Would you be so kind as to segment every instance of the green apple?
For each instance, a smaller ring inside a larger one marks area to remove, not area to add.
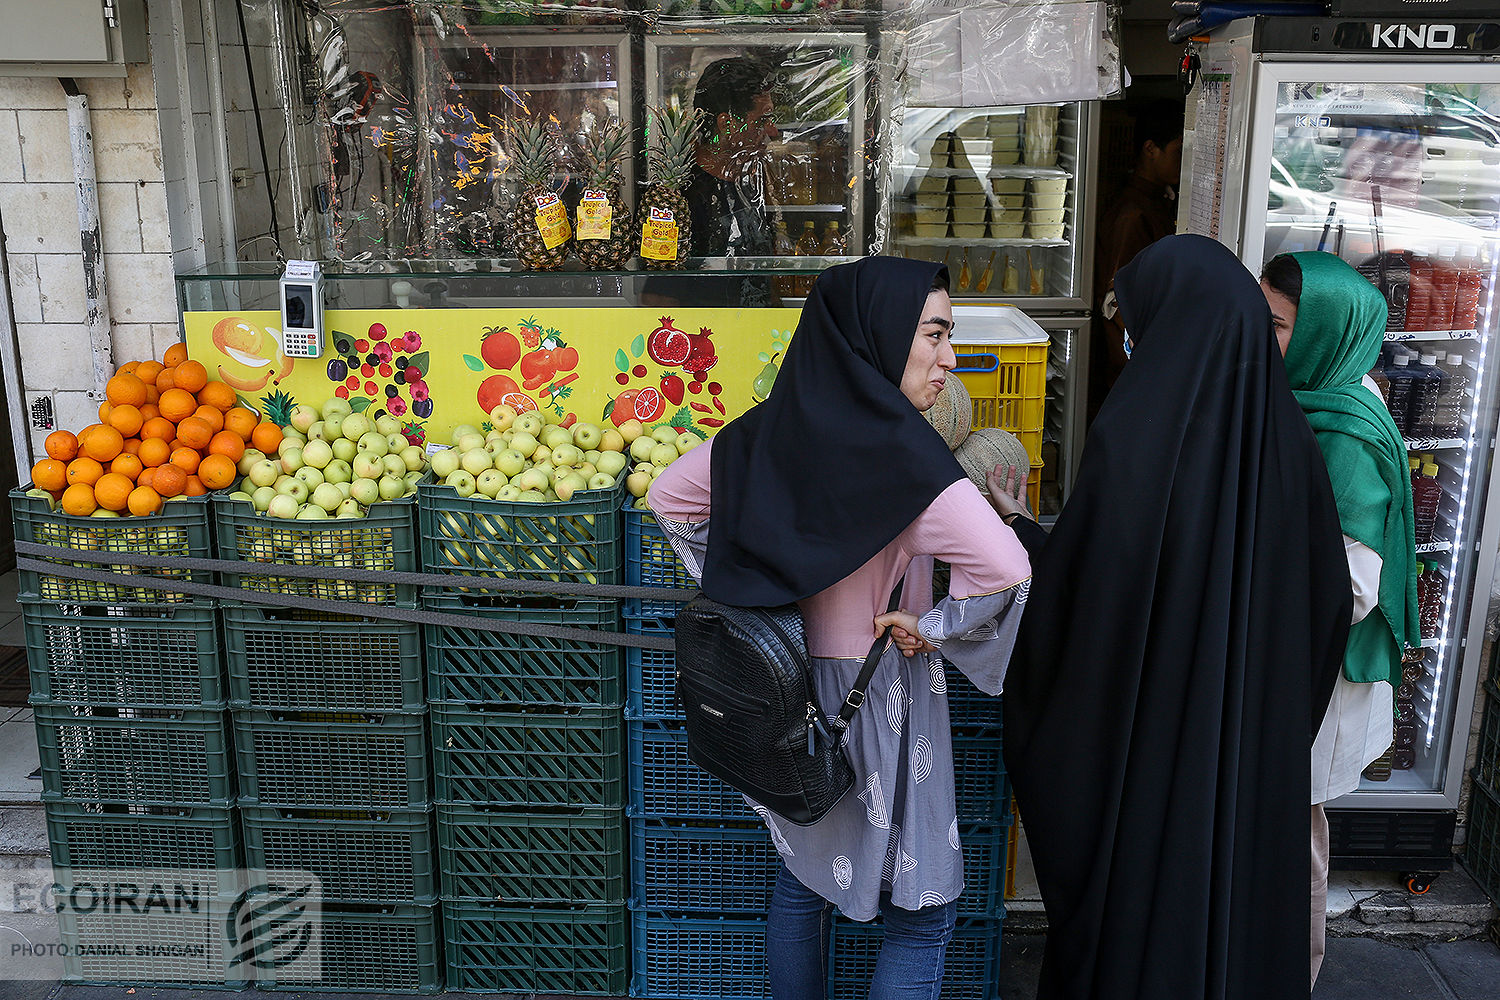
[[[604,431],[599,447],[600,452],[624,452],[628,444],[618,430],[611,428]]]
[[[314,440],[306,443],[302,450],[301,457],[304,465],[320,470],[325,468],[334,458],[333,449],[328,443],[320,440]]]
[[[629,463],[625,455],[619,452],[607,451],[602,453],[596,463],[599,472],[608,474],[613,477],[618,475],[625,470]]]
[[[648,491],[651,479],[648,473],[634,472],[626,480],[627,491],[634,497],[643,497]]]
[[[638,436],[630,445],[629,454],[634,462],[648,462],[652,451],[659,443],[649,436]]]
[[[257,449],[246,449],[237,465],[237,469],[240,474],[248,476],[250,469],[258,462],[266,459],[267,456],[261,451]]]
[[[601,472],[591,477],[588,483],[589,490],[596,490],[611,489],[615,487],[616,482],[614,477],[605,473]]]
[[[591,478],[599,472],[598,468],[593,463],[586,462],[574,467],[574,471],[581,475],[586,479]]]
[[[454,428],[450,437],[450,442],[456,446],[459,441],[466,435],[479,433],[478,428],[472,425],[463,424],[465,425],[459,425]]]
[[[697,435],[690,432],[684,431],[678,435],[673,443],[680,456],[684,455],[689,451],[701,444],[702,440]]]
[[[512,426],[519,432],[523,431],[535,437],[539,437],[546,426],[544,418],[538,412],[532,411],[520,415],[515,420]]]
[[[512,448],[508,448],[495,457],[495,468],[508,477],[514,477],[524,471],[526,459],[521,452]]]
[[[566,501],[571,499],[574,493],[588,490],[588,482],[583,476],[577,473],[569,473],[553,485],[559,500]]]
[[[336,485],[329,483],[323,483],[315,488],[311,495],[311,504],[327,512],[333,512],[344,501],[344,496]]]
[[[577,446],[570,444],[562,444],[552,450],[552,461],[554,465],[571,467],[583,464],[584,454]]]
[[[526,431],[518,430],[511,438],[510,446],[527,458],[531,458],[540,446],[535,436]]]
[[[308,440],[326,440],[323,421],[320,419],[311,424],[307,432]]]
[[[578,423],[573,426],[572,430],[573,442],[582,449],[587,450],[599,449],[603,439],[603,431],[597,425],[590,423]]]
[[[512,484],[508,484],[500,488],[496,496],[497,500],[510,502],[516,500],[522,491],[516,486]]]
[[[440,480],[444,480],[461,466],[461,453],[452,448],[446,448],[434,453],[429,460],[434,475]]]
[[[377,479],[361,478],[350,482],[350,497],[358,503],[367,506],[379,501],[380,497]]]
[[[336,512],[336,516],[341,519],[350,518],[358,518],[363,516],[363,511],[360,504],[355,499],[346,499],[340,505]]]
[[[343,481],[334,484],[341,494],[344,499],[349,499],[352,494],[351,481]]]
[[[343,423],[347,416],[337,415],[325,416],[322,437],[330,442],[342,436]]]
[[[388,453],[393,454],[399,453],[403,448],[407,447],[411,443],[402,435],[398,433],[386,436]]]
[[[402,478],[407,483],[409,488],[415,488],[425,476],[425,471],[421,470],[409,470]]]
[[[381,460],[386,474],[400,478],[404,477],[407,470],[405,463],[398,454],[387,454]]]
[[[283,470],[287,473],[294,473],[305,465],[301,447],[295,444],[287,448],[285,440],[279,454]]]
[[[534,490],[524,490],[519,493],[515,499],[517,502],[538,503],[542,503],[546,502],[546,493]]]
[[[677,459],[679,455],[675,444],[661,443],[652,449],[648,460],[654,465],[665,467]]]
[[[478,474],[476,481],[477,492],[494,499],[502,486],[508,485],[506,477],[499,471],[492,469],[487,469]]]
[[[499,404],[488,413],[492,424],[497,430],[503,431],[509,428],[517,417],[517,411],[508,404]]]
[[[356,440],[358,450],[383,457],[389,452],[389,444],[386,437],[375,432],[371,431],[359,436]],[[347,429],[348,423],[346,420],[344,437],[349,437]]]
[[[262,459],[254,464],[247,474],[253,484],[259,487],[273,485],[281,474],[281,465],[268,459]]]
[[[426,464],[426,455],[420,446],[408,444],[399,451],[399,455],[408,471],[424,471]]]
[[[57,505],[57,501],[48,491],[38,488],[34,488],[26,492],[25,496],[44,501],[49,512],[56,510]]]
[[[539,444],[537,448],[532,452],[531,457],[532,462],[536,464],[541,464],[543,463],[552,464],[552,450],[545,445]]]
[[[266,512],[268,516],[281,519],[290,519],[295,518],[300,505],[296,499],[286,494],[277,494],[270,502]]]
[[[257,512],[266,513],[273,498],[278,495],[272,486],[264,485],[255,489],[251,496],[251,501]]]
[[[550,484],[550,476],[545,472],[536,468],[532,468],[523,472],[517,479],[516,485],[523,491],[544,491]]]
[[[454,446],[461,454],[477,449],[483,449],[485,441],[483,436],[477,432],[474,432],[463,436],[454,442]]]
[[[330,443],[334,458],[346,462],[351,462],[357,453],[357,446],[346,438],[340,437]]]
[[[444,481],[447,486],[452,487],[459,496],[465,498],[472,496],[477,488],[475,477],[464,469],[459,469],[447,477]]]
[[[291,426],[283,427],[283,440],[290,440],[302,444],[306,443],[306,436]]]
[[[332,483],[347,483],[353,478],[351,465],[345,461],[335,458],[329,462],[323,470],[324,481]]]
[[[294,478],[304,483],[310,491],[325,483],[325,477],[322,471],[311,466],[305,466],[294,473]]]
[[[309,429],[320,417],[318,410],[311,406],[304,404],[298,404],[292,408],[290,415],[290,425],[306,436]]]
[[[351,467],[355,479],[379,479],[385,472],[384,463],[382,459],[364,452],[356,455]]]
[[[400,420],[388,414],[384,414],[375,420],[375,430],[382,435],[387,436],[400,433],[402,424]]]
[[[352,414],[352,407],[347,401],[335,396],[328,399],[322,404],[321,412],[325,421],[331,416],[343,417]]]
[[[353,413],[343,418],[340,430],[341,436],[351,440],[357,441],[365,434],[373,431],[374,427],[372,421],[362,413]]]
[[[330,512],[322,507],[314,503],[310,503],[300,508],[296,519],[311,520],[323,520],[329,518]],[[313,560],[309,557],[308,564],[313,564]]]
[[[619,426],[619,432],[622,437],[625,444],[631,444],[646,432],[643,425],[640,420],[632,418]]]
[[[485,471],[493,468],[493,460],[489,453],[482,446],[465,451],[461,457],[460,464],[469,474],[476,476]]]
[[[251,494],[240,490],[230,493],[228,496],[229,499],[241,502],[250,503],[252,500]],[[29,491],[27,495],[31,495]],[[50,494],[47,498],[50,499]]]
[[[573,435],[568,429],[555,425],[548,425],[539,437],[542,443],[554,450],[563,444],[573,445]]]
[[[669,425],[659,425],[652,430],[651,437],[659,443],[664,444],[674,442],[679,432],[678,429]]]
[[[275,486],[277,493],[281,495],[290,497],[300,505],[306,503],[311,493],[305,483],[292,477],[282,477]]]

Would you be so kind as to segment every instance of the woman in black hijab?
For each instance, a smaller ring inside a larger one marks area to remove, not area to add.
[[[1353,603],[1337,511],[1319,448],[1287,382],[1265,301],[1254,279],[1224,246],[1202,237],[1177,235],[1150,246],[1117,276],[1116,294],[1133,354],[1091,430],[1074,493],[1034,562],[1035,576],[1005,694],[1006,752],[1050,924],[1038,998],[1045,1000],[1265,1000],[1308,995],[1308,913],[1300,870],[1308,867],[1309,812],[1295,785],[1307,781],[1311,745],[1340,666]],[[1039,532],[1016,524],[1029,549]]]

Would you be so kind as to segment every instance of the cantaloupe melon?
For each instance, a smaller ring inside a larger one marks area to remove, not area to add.
[[[987,475],[998,465],[1016,465],[1019,482],[1024,484],[1030,472],[1030,461],[1025,447],[1015,436],[1004,430],[996,428],[981,428],[973,431],[955,451],[955,456],[968,476],[982,492],[987,493]]]
[[[939,432],[951,450],[957,450],[969,434],[972,417],[972,403],[966,388],[958,377],[950,373],[947,377],[943,389],[939,392],[935,405],[924,413],[924,417]]]

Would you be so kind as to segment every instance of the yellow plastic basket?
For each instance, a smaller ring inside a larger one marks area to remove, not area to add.
[[[1044,336],[1040,343],[955,343],[954,348],[958,358],[957,373],[971,396],[974,428],[998,427],[1017,435],[1026,445],[1034,465],[1040,461],[1041,432],[1043,423],[1048,344]]]

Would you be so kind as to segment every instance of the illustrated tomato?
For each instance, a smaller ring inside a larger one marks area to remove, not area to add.
[[[514,367],[521,355],[521,345],[517,338],[502,327],[489,327],[482,334],[481,349],[480,354],[485,363],[490,367],[497,370],[508,370]]]

